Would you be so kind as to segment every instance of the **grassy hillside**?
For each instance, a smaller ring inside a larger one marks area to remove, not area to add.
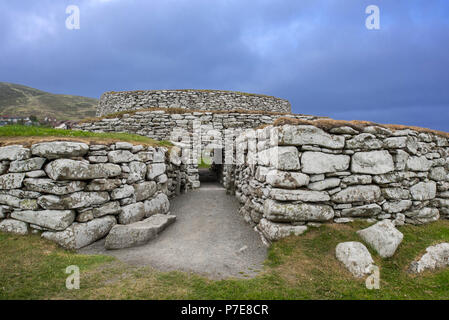
[[[85,118],[94,116],[98,99],[68,95],[53,94],[28,87],[22,85],[0,82],[0,115],[17,116],[27,116],[34,115],[39,118],[49,117],[56,118],[60,120],[79,120]]]

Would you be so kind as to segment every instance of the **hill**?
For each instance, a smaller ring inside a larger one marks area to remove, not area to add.
[[[98,100],[93,98],[69,95],[55,94],[42,91],[26,86],[4,82],[0,82],[0,115],[17,116],[29,116],[33,115],[40,119],[47,117],[55,118],[59,120],[78,120],[89,117],[95,116],[96,107]]]

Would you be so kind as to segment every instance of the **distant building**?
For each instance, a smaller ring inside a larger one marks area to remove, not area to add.
[[[10,125],[17,124],[32,125],[32,120],[31,122],[30,117],[9,116],[7,115],[0,115],[0,126]]]

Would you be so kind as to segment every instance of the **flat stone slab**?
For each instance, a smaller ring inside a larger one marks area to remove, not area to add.
[[[43,238],[57,243],[61,246],[67,249],[79,249],[88,245],[106,236],[116,223],[115,217],[111,216],[106,216],[84,223],[79,223],[75,222],[63,231],[55,232],[49,231],[42,233],[41,237]]]
[[[169,225],[175,222],[177,216],[171,215],[156,214],[142,221],[126,225],[115,225],[106,238],[105,245],[105,249],[119,249],[133,247],[142,245],[153,239]]]
[[[65,141],[56,141],[54,142],[46,142],[35,144],[31,146],[31,153],[36,156],[43,157],[49,159],[76,157],[84,156],[88,152],[89,148],[88,144],[75,142]]]
[[[374,225],[362,230],[358,231],[357,230],[357,234],[362,237],[363,240],[375,249],[382,258],[385,258],[393,256],[400,243],[401,243],[403,238],[403,234],[395,228],[394,224],[389,220],[384,220],[379,222]]]

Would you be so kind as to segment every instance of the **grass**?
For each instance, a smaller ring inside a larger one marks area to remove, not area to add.
[[[250,279],[211,280],[197,275],[179,272],[161,272],[148,267],[132,267],[107,256],[83,255],[61,249],[54,244],[40,238],[36,235],[20,236],[0,233],[0,299],[449,299],[449,268],[424,273],[418,276],[407,273],[407,267],[418,256],[424,253],[426,247],[441,242],[449,242],[449,221],[442,220],[423,226],[405,226],[399,228],[404,235],[404,239],[393,258],[382,259],[369,248],[376,263],[380,268],[380,290],[367,290],[363,280],[356,279],[335,259],[335,248],[338,243],[344,241],[360,241],[355,232],[369,224],[360,222],[349,225],[324,225],[319,228],[310,228],[308,232],[301,236],[286,238],[272,245],[269,251],[264,270],[257,277]],[[65,268],[70,265],[79,265],[81,272],[81,290],[66,290],[65,285]]]
[[[197,162],[198,164],[198,168],[202,168],[207,169],[211,167],[212,161],[210,158],[206,157],[207,158],[201,157],[200,157]]]
[[[118,141],[124,141],[136,144],[140,144],[154,146],[161,146],[170,147],[171,143],[168,141],[157,141],[147,137],[134,134],[122,133],[98,133],[75,130],[68,130],[34,126],[12,125],[0,127],[0,145],[22,144],[27,145],[34,143],[45,141],[63,140],[78,141],[89,143],[110,143]]]
[[[350,127],[358,131],[363,131],[364,128],[371,126],[375,126],[383,128],[393,130],[391,131],[411,129],[420,133],[429,133],[437,135],[445,138],[449,138],[449,133],[437,130],[426,128],[413,126],[390,124],[380,124],[373,122],[369,121],[353,120],[349,121],[345,120],[337,120],[326,118],[311,120],[298,119],[285,117],[281,117],[276,120],[273,123],[274,126],[290,125],[312,125],[327,131],[332,130],[330,129],[346,126]],[[266,125],[259,127],[260,128],[266,127]]]

